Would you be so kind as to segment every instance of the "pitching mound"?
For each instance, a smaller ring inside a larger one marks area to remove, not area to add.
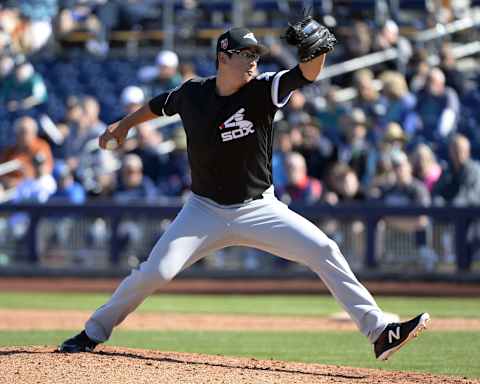
[[[360,384],[369,383],[383,384],[432,383],[448,384],[453,383],[472,384],[480,381],[408,372],[394,372],[346,367],[241,358],[180,353],[151,351],[100,346],[97,353],[63,354],[53,352],[54,347],[11,347],[0,349],[0,365],[2,369],[0,383],[74,383],[78,384],[113,383],[131,384],[146,383],[189,383],[193,384],[216,383],[236,384],[257,383],[267,384],[296,383],[356,383]]]

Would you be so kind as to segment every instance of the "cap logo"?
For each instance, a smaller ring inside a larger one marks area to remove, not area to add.
[[[253,33],[251,32],[246,34],[242,37],[245,39],[250,39],[254,41],[255,43],[259,43],[258,42],[255,37]]]
[[[225,38],[221,40],[220,45],[222,50],[226,50],[228,47],[228,38]]]

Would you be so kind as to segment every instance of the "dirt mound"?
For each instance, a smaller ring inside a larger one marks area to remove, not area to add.
[[[78,384],[113,383],[133,384],[142,383],[189,383],[193,384],[216,383],[240,384],[249,383],[270,383],[274,384],[289,383],[352,383],[405,384],[410,383],[479,384],[480,381],[453,377],[407,372],[390,371],[276,361],[180,353],[151,351],[100,346],[97,353],[86,353],[69,355],[53,352],[54,347],[11,347],[0,349],[0,365],[2,369],[0,383],[74,383]]]

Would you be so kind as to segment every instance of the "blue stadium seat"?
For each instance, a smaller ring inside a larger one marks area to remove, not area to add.
[[[401,9],[406,10],[426,10],[427,8],[426,0],[400,0],[400,4],[399,5]]]

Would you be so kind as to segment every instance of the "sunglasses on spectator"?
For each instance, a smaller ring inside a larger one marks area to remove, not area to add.
[[[243,58],[244,59],[250,61],[255,61],[255,62],[259,61],[260,57],[260,54],[256,53],[246,50],[228,50],[227,52],[231,54],[236,54]]]

